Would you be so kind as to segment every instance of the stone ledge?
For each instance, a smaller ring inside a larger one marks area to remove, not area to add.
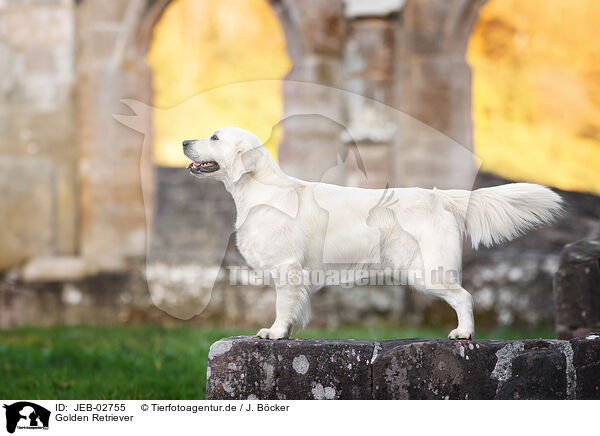
[[[222,339],[211,346],[208,358],[206,399],[600,399],[600,334],[592,334],[568,341],[533,339],[508,341],[494,340],[454,341],[438,339],[360,340],[316,339],[299,339],[268,341],[252,337],[232,337]]]

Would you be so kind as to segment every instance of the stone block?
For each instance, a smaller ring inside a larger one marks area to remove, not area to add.
[[[90,0],[88,5],[90,17],[96,22],[101,23],[118,23],[122,21],[128,7],[131,7],[127,1],[117,0]]]
[[[352,135],[357,141],[370,140],[372,136],[381,136],[375,142],[390,141],[395,130],[394,118],[396,110],[389,106],[393,101],[392,83],[394,56],[393,51],[393,21],[381,19],[364,19],[352,21],[349,25],[347,43],[345,44],[343,66],[344,88],[352,92],[345,94],[345,107]],[[386,104],[387,106],[376,104],[373,100]],[[381,138],[382,134],[386,139]]]
[[[556,328],[557,338],[566,339],[583,335],[590,331],[600,329],[600,240],[582,240],[566,245],[561,255],[559,268],[554,278],[554,292],[556,312]]]
[[[398,40],[400,57],[404,58],[408,55],[429,55],[433,53],[454,53],[463,54],[480,6],[483,2],[479,0],[433,0],[429,1],[407,0],[402,10],[402,25],[399,29],[401,35]]]
[[[322,339],[310,340],[288,340],[271,342],[249,337],[236,337],[222,339],[211,346],[208,357],[209,363],[207,378],[207,398],[214,399],[359,399],[369,398],[370,393],[370,360],[373,355],[373,343],[369,341],[343,341]]]
[[[373,0],[369,1],[359,0],[344,0],[344,15],[348,18],[383,17],[400,12],[406,0]]]
[[[600,331],[595,331],[582,338],[576,338],[570,341],[573,357],[573,366],[575,370],[576,388],[576,398],[585,399],[600,399]]]
[[[8,159],[18,159],[24,162],[29,162],[28,167],[43,172],[34,162],[49,162],[54,172],[52,185],[55,193],[51,200],[56,203],[52,206],[56,214],[52,227],[56,238],[53,252],[44,254],[53,254],[70,255],[74,253],[76,248],[78,206],[77,202],[78,188],[78,177],[77,170],[78,148],[74,132],[75,127],[72,121],[73,113],[71,106],[65,106],[56,110],[48,112],[35,111],[30,107],[13,108],[7,111],[8,124],[5,133],[0,139],[0,154],[13,156]],[[8,190],[20,190],[16,185],[11,185]]]
[[[344,48],[344,73],[350,90],[369,98],[373,98],[391,105],[391,85],[394,56],[393,49],[393,21],[381,19],[355,20],[349,24],[347,41]]]
[[[509,341],[493,340],[455,341],[435,339],[361,340],[301,339],[271,341],[250,337],[235,337],[222,339],[211,346],[208,358],[207,383],[207,399],[459,399],[591,399],[599,397],[600,369],[600,334],[569,341],[533,339]]]
[[[13,274],[6,275],[4,280],[0,280],[0,329],[26,325],[102,325],[129,322],[162,323],[171,325],[177,321],[155,308],[150,300],[146,282],[139,268],[134,268],[123,274],[103,274],[86,277],[80,280],[58,281],[25,282],[19,279]]]
[[[0,269],[5,269],[16,265],[32,257],[41,255],[52,254],[55,248],[55,234],[56,169],[54,163],[50,159],[39,157],[26,157],[0,156],[0,191],[2,195],[0,199],[0,228],[4,230],[0,231]]]
[[[526,351],[516,356],[512,361],[510,378],[498,387],[496,395],[497,399],[567,399],[567,371],[565,355],[559,349],[543,349]]]
[[[502,343],[497,341],[453,342],[442,340],[433,340],[425,341],[413,340],[413,342],[396,345],[393,341],[381,343],[382,349],[373,365],[373,393],[375,399],[470,399],[494,398],[497,382],[492,375],[498,359],[495,353],[503,347]]]
[[[293,104],[312,102],[312,105],[321,104],[328,105],[328,101],[327,97],[331,97],[332,93],[326,89],[329,86],[337,86],[341,85],[340,64],[339,58],[317,55],[309,55],[295,62],[292,68],[286,77],[286,82],[283,83],[284,93],[284,100]],[[294,82],[288,82],[295,80],[314,83],[313,87],[298,87]],[[320,96],[318,102],[310,99],[316,96]],[[287,97],[291,93],[294,98]],[[303,94],[308,91],[309,95]]]
[[[301,44],[305,53],[311,53],[329,55],[338,55],[342,51],[344,40],[344,28],[343,5],[341,0],[330,0],[325,2],[320,0],[307,0],[300,2],[295,2],[287,0],[284,3],[291,22],[287,24],[298,29]]]
[[[73,8],[71,4],[57,5],[50,7],[41,7],[33,5],[10,5],[0,9],[0,40],[4,41],[15,48],[22,49],[29,47],[54,47],[64,44],[72,44],[74,37],[74,30],[75,24]]]
[[[85,264],[82,258],[74,257],[43,256],[45,257],[37,257],[32,259],[26,263],[21,272],[22,279],[26,282],[61,281],[68,280],[76,280],[83,279],[85,275]]]

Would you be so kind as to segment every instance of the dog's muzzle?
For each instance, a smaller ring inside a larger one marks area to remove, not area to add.
[[[206,173],[211,173],[216,171],[220,168],[218,163],[215,161],[204,161],[202,162],[191,162],[187,167],[191,173],[195,174]]]

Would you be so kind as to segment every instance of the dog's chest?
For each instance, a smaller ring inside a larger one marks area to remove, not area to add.
[[[290,230],[294,225],[293,218],[282,215],[280,211],[267,209],[258,212],[249,214],[246,220],[237,230],[236,238],[237,242],[237,246],[240,253],[252,268],[259,268],[268,269],[282,264],[282,259],[290,258],[290,253],[294,252],[294,242],[290,235],[294,233]]]
[[[271,250],[267,241],[272,239],[270,232],[261,233],[251,226],[246,225],[238,229],[236,237],[237,239],[237,246],[240,253],[244,258],[248,265],[255,269],[260,268],[267,268],[271,266],[271,261],[275,256],[273,250]]]

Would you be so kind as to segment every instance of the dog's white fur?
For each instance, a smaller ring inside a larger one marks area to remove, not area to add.
[[[362,189],[302,181],[284,174],[255,135],[240,128],[226,127],[215,131],[211,137],[187,142],[183,151],[193,162],[216,161],[220,169],[210,173],[191,172],[197,177],[221,180],[234,199],[237,210],[236,230],[238,249],[251,267],[280,273],[322,271],[326,269],[329,257],[342,260],[343,267],[359,270],[371,263],[397,270],[421,270],[425,278],[438,269],[461,272],[462,239],[468,234],[475,249],[482,243],[487,246],[512,239],[533,227],[552,221],[561,211],[561,198],[548,188],[536,184],[516,183],[471,191],[404,188],[385,190]],[[284,283],[276,286],[276,318],[272,327],[261,329],[256,335],[262,338],[277,339],[289,337],[294,328],[302,328],[308,323],[310,311],[310,296],[320,286]],[[473,337],[474,329],[472,296],[457,282],[432,286],[411,282],[418,290],[446,301],[458,314],[458,327],[449,333],[449,339],[469,339]],[[377,232],[377,241],[373,240],[373,231]]]

